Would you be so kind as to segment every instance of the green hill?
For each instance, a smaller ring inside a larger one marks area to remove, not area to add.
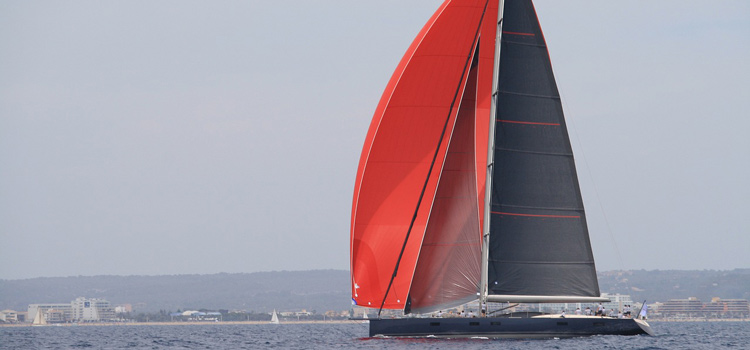
[[[314,310],[318,312],[348,310],[350,306],[349,272],[342,270],[315,270],[311,271],[284,271],[230,274],[142,276],[91,276],[40,278],[17,280],[0,280],[0,309],[26,310],[30,303],[66,303],[78,297],[105,298],[114,305],[131,304],[139,312],[171,311],[191,309],[221,309],[266,312],[273,310]],[[750,299],[750,269],[737,269],[729,271],[702,271],[658,270],[612,271],[598,272],[601,292],[630,294],[634,300],[663,301],[678,298],[696,297],[703,301],[710,301],[711,297]]]
[[[312,271],[285,271],[229,274],[141,276],[105,276],[38,278],[19,280],[0,280],[0,308],[24,311],[29,304],[46,302],[65,303],[78,297],[103,298],[114,304],[131,304],[140,312],[151,312],[160,310],[211,309],[233,309],[260,312],[268,312],[274,309],[283,310],[295,310],[304,309],[322,312],[329,310],[346,310],[350,307],[349,272],[340,270],[316,270]]]

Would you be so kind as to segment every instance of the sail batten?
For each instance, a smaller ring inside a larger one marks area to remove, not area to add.
[[[540,210],[563,211],[580,211],[585,210],[581,207],[573,207],[569,208],[555,207],[532,206],[525,206],[506,204],[501,204],[496,206],[502,208],[512,208],[525,209]]]
[[[526,264],[541,264],[562,265],[574,265],[578,264],[589,265],[593,263],[590,261],[520,261],[498,260],[491,260],[496,263],[513,264],[521,265]]]
[[[533,94],[521,92],[505,91],[500,91],[499,94],[513,95],[529,97],[533,98],[548,99],[559,100],[560,96],[553,95],[549,95]]]
[[[533,151],[521,149],[505,148],[496,148],[496,150],[500,151],[513,152],[531,154],[543,155],[552,156],[573,157],[572,153],[547,152]]]
[[[597,297],[583,297],[579,296],[553,295],[548,296],[546,295],[491,295],[486,299],[491,302],[506,303],[585,303],[606,302],[610,302],[611,300],[607,298]]]

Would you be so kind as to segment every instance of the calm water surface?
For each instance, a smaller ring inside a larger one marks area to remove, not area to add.
[[[635,350],[676,349],[750,349],[750,322],[671,322],[667,323],[651,322],[652,327],[657,333],[656,337],[640,336],[601,336],[581,338],[540,340],[472,339],[368,339],[366,324],[336,324],[220,325],[212,324],[172,326],[81,326],[59,327],[0,327],[0,349],[384,349],[459,349],[464,350],[483,349],[631,349]]]

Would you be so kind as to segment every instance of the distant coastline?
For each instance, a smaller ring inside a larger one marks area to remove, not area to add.
[[[73,327],[106,326],[110,327],[125,326],[178,326],[201,325],[262,325],[277,326],[265,321],[219,321],[217,322],[105,322],[83,323],[60,323],[47,325],[42,327]],[[282,321],[279,325],[292,324],[357,324],[363,322],[356,320],[302,320],[298,321]],[[31,323],[17,323],[15,324],[0,324],[0,327],[32,327]]]
[[[5,323],[30,322],[37,311],[30,306],[36,304],[71,304],[80,298],[92,301],[98,299],[109,302],[116,315],[99,318],[115,322],[101,325],[127,325],[166,324],[170,325],[201,324],[189,319],[202,318],[191,314],[204,313],[206,319],[219,319],[221,324],[262,324],[271,319],[271,313],[274,309],[290,323],[328,323],[361,314],[352,308],[350,272],[346,270],[309,270],[305,271],[280,271],[244,274],[177,275],[159,276],[92,276],[41,278],[18,280],[0,280],[0,317]],[[746,309],[735,312],[722,306],[736,306],[737,302],[750,300],[750,268],[725,271],[700,270],[684,271],[649,271],[641,270],[601,271],[597,273],[601,292],[613,295],[618,293],[629,296],[634,305],[643,301],[655,306],[649,310],[649,320],[656,322],[719,322],[742,320],[750,315]],[[52,316],[61,316],[49,323],[79,321],[61,311]],[[689,304],[692,309],[674,309],[671,304]],[[10,317],[10,321],[4,319],[3,313]],[[704,316],[718,318],[708,320]]]
[[[220,321],[218,322],[133,322],[111,323],[64,323],[45,326],[46,327],[84,327],[99,326],[110,327],[133,326],[185,326],[198,325],[202,326],[215,325],[268,325],[269,327],[278,326],[271,324],[267,321]],[[666,322],[671,323],[688,322],[692,323],[705,322],[750,322],[750,319],[704,319],[693,318],[689,319],[651,319],[648,321],[652,324]],[[281,326],[291,324],[316,324],[320,325],[343,324],[361,324],[362,320],[328,320],[324,321],[318,320],[310,320],[304,321],[284,321],[280,323]],[[31,324],[25,323],[19,324],[0,324],[0,327],[32,327]]]

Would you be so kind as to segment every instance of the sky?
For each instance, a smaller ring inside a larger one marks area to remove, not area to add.
[[[0,1],[0,279],[90,275],[141,275],[231,273],[279,270],[349,269],[349,225],[356,168],[369,123],[387,81],[411,41],[441,1],[435,0],[126,1]],[[750,3],[743,1],[655,1],[537,0],[535,4],[548,45],[571,136],[598,270],[641,269],[721,269],[750,268],[750,83]]]

